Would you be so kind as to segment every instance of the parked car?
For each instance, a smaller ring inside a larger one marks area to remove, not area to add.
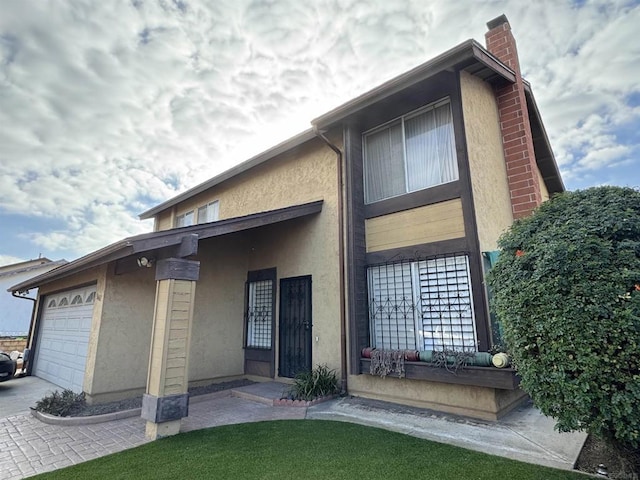
[[[14,377],[16,370],[17,366],[17,362],[11,358],[9,354],[4,352],[0,351],[0,382],[6,381]]]

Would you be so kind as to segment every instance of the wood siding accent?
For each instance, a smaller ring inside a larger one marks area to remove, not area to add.
[[[188,358],[195,291],[195,281],[167,279],[159,281],[157,287],[156,302],[154,323],[147,389],[147,393],[159,397],[186,393],[188,386]]]
[[[366,249],[368,253],[464,237],[465,230],[461,199],[456,199],[448,201],[407,210],[366,220],[365,224],[366,232]]]

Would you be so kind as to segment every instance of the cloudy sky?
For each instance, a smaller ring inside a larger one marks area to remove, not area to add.
[[[124,237],[151,230],[151,223],[138,221],[137,214],[307,128],[312,118],[472,37],[484,44],[486,22],[505,12],[517,38],[523,73],[531,83],[567,187],[573,189],[602,184],[640,186],[640,7],[639,1],[619,1],[423,0],[134,0],[94,1],[0,0],[0,265],[39,256],[73,259]]]

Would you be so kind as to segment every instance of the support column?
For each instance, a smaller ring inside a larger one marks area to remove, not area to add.
[[[181,418],[188,416],[188,371],[191,329],[193,318],[194,302],[196,282],[199,276],[199,261],[171,258],[156,262],[156,294],[153,329],[146,392],[144,396],[141,417],[147,420],[146,429],[146,438],[155,439],[180,433]]]

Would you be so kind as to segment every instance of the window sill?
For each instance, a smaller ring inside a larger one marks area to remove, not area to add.
[[[445,383],[493,388],[507,390],[515,390],[519,388],[520,379],[515,371],[511,368],[501,369],[490,367],[484,367],[468,366],[453,373],[443,368],[431,366],[422,362],[405,362],[405,378],[418,380],[422,380]],[[369,375],[371,360],[364,358],[360,358],[360,373]],[[398,378],[398,374],[390,374],[387,376]]]

